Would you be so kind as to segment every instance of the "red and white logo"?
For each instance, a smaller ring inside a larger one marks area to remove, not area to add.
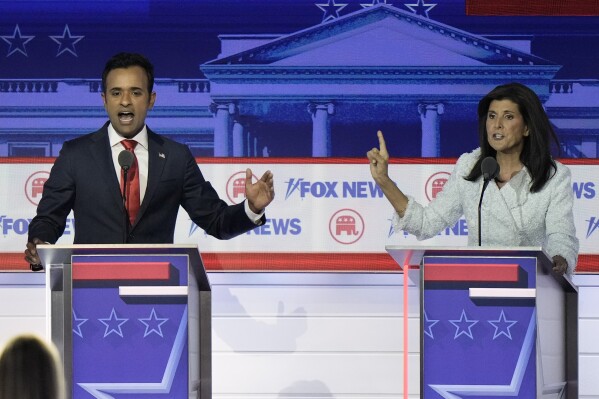
[[[361,215],[357,212],[351,209],[341,209],[333,214],[329,222],[329,232],[333,239],[339,243],[348,245],[357,242],[362,236],[364,232],[365,224]]]
[[[49,177],[49,172],[45,171],[38,171],[29,176],[25,184],[24,191],[25,189],[25,194],[30,203],[36,206],[38,205],[43,193],[43,188],[45,183]]]
[[[450,173],[446,172],[438,172],[429,177],[426,183],[425,187],[425,191],[426,197],[429,202],[436,198],[437,194],[442,190],[450,175]]]
[[[227,182],[226,188],[227,196],[230,202],[234,204],[241,203],[245,198],[245,189],[246,171],[241,171],[232,175]],[[257,180],[257,178],[254,174],[252,177]]]

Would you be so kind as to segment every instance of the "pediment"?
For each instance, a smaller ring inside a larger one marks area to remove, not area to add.
[[[227,66],[267,66],[271,68],[304,67],[458,67],[508,66],[553,66],[554,64],[541,58],[452,27],[385,4],[380,4],[316,26],[278,38],[266,44],[235,54],[208,62],[201,67],[206,72]]]
[[[476,66],[484,64],[481,60],[465,55],[450,48],[444,48],[445,40],[430,40],[416,36],[395,19],[389,17],[378,22],[332,38],[328,40],[322,40],[319,46],[312,46],[301,51],[294,52],[285,57],[270,63],[274,66],[377,66],[381,67],[392,66]]]

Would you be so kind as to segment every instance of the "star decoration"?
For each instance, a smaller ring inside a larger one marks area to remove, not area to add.
[[[339,12],[349,4],[345,3],[335,4],[335,0],[330,0],[326,3],[315,4],[320,8],[324,13],[322,23],[335,19],[339,18]]]
[[[27,52],[25,46],[29,41],[33,40],[34,36],[26,36],[21,34],[20,29],[18,24],[17,24],[13,33],[12,36],[0,36],[5,42],[9,44],[9,48],[8,53],[6,57],[8,57],[17,52],[21,53],[27,57]]]
[[[502,309],[499,319],[494,321],[490,320],[488,322],[495,327],[495,330],[493,338],[495,340],[499,335],[504,335],[511,340],[512,339],[510,329],[513,325],[517,323],[517,321],[507,320],[504,313]]]
[[[59,45],[58,50],[56,57],[57,57],[66,52],[70,53],[76,57],[78,57],[76,52],[75,45],[86,36],[71,35],[68,25],[66,25],[61,36],[48,36]]]
[[[428,385],[434,390],[444,399],[457,399],[464,396],[489,397],[514,397],[518,396],[526,370],[528,363],[533,355],[533,351],[536,335],[536,311],[533,311],[521,349],[519,356],[515,365],[513,374],[509,384],[470,385],[446,385],[434,384]],[[543,381],[541,387],[545,386]],[[563,394],[563,387],[560,395]],[[544,393],[546,388],[542,388]]]
[[[387,0],[372,0],[372,3],[368,4],[369,3],[362,3],[360,4],[362,8],[367,8],[380,4],[387,4],[392,5],[391,3],[387,3]]]
[[[96,399],[105,399],[114,398],[113,394],[136,395],[134,394],[146,396],[154,394],[169,394],[173,383],[174,378],[184,350],[187,337],[187,320],[188,310],[186,305],[172,348],[161,380],[156,382],[101,382],[79,383],[78,385]]]
[[[104,334],[104,338],[113,333],[113,332],[122,337],[123,337],[121,326],[129,320],[128,318],[118,318],[113,307],[109,318],[103,319],[97,319],[101,322],[107,327]]]
[[[82,338],[83,338],[81,327],[88,319],[80,318],[78,318],[76,314],[74,308],[72,312],[73,316],[73,332]]]
[[[424,323],[424,333],[430,337],[431,339],[435,339],[434,338],[432,331],[432,327],[437,324],[440,321],[438,320],[429,319],[427,314],[425,310],[424,314],[425,318]]]
[[[161,328],[162,324],[164,324],[167,320],[168,322],[168,318],[158,318],[153,307],[150,316],[147,318],[137,319],[141,322],[147,327],[144,333],[144,338],[153,332],[163,338],[163,334]]]
[[[404,4],[405,6],[411,10],[415,14],[429,18],[429,17],[428,13],[438,4],[428,4],[424,3],[424,0],[417,0],[417,3],[413,4]]]
[[[468,320],[464,310],[462,310],[461,316],[459,320],[448,320],[456,327],[456,331],[454,339],[456,339],[463,334],[472,339],[473,339],[471,329],[474,325],[478,323],[478,320]]]

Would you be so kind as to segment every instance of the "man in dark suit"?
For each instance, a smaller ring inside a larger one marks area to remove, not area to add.
[[[152,132],[145,124],[146,113],[153,107],[155,100],[153,66],[146,58],[137,54],[121,53],[108,60],[102,76],[102,97],[109,120],[101,129],[93,133],[65,142],[46,182],[36,215],[29,225],[29,234],[25,258],[32,266],[41,263],[35,247],[40,243],[55,243],[64,232],[67,215],[73,210],[75,218],[75,244],[138,243],[172,243],[178,210],[181,205],[197,225],[216,238],[229,239],[252,229],[265,222],[264,209],[274,198],[273,174],[268,170],[256,183],[252,183],[252,172],[247,168],[245,188],[246,201],[236,205],[229,205],[220,199],[210,183],[205,180],[188,147]],[[124,139],[134,140],[134,158],[139,181],[138,185],[140,200],[135,211],[126,209],[122,194],[123,177],[118,159],[124,149]]]

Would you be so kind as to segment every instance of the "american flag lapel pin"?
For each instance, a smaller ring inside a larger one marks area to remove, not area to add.
[[[165,159],[165,154],[161,152],[159,152],[158,155],[159,157]]]

